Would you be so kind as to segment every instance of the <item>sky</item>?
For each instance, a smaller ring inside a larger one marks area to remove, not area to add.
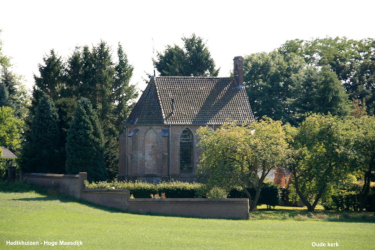
[[[111,47],[115,60],[118,43],[121,43],[130,63],[135,67],[131,81],[140,91],[145,88],[146,73],[153,74],[154,67],[152,61],[157,52],[163,52],[168,44],[183,46],[182,37],[189,37],[194,33],[204,40],[216,64],[220,69],[219,76],[229,76],[233,66],[233,57],[244,56],[260,52],[269,52],[279,47],[288,40],[299,39],[308,40],[319,38],[343,36],[358,40],[370,37],[374,38],[374,19],[375,0],[358,0],[354,1],[340,0],[282,0],[255,0],[210,1],[206,0],[173,1],[165,0],[150,1],[104,0],[100,1],[72,0],[46,0],[0,0],[0,39],[3,43],[3,53],[11,58],[14,72],[24,77],[24,83],[30,91],[34,83],[33,74],[39,75],[38,64],[43,64],[43,58],[52,49],[64,59],[68,58],[77,46],[96,46],[102,39]]]

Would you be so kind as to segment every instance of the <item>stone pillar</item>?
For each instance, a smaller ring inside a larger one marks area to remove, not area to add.
[[[87,180],[87,172],[79,172],[79,186],[80,184],[79,191],[79,195],[78,193],[79,197],[77,198],[81,198],[82,194],[82,190],[85,188],[84,181]]]

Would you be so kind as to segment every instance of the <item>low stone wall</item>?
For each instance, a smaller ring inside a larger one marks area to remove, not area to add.
[[[249,204],[248,199],[239,198],[231,199],[214,199],[192,198],[187,198],[147,199],[143,198],[141,199],[130,199],[128,202],[128,210],[132,212],[140,212],[170,215],[196,217],[221,218],[244,219],[249,219]]]
[[[123,210],[127,210],[128,208],[128,200],[130,196],[129,190],[126,189],[122,190],[115,190],[93,189],[86,189],[86,188],[82,190],[81,199],[88,201],[92,203],[104,206],[109,207],[117,208]]]
[[[68,195],[88,201],[92,203],[108,207],[112,207],[126,211],[141,213],[149,213],[167,215],[194,217],[217,218],[244,219],[248,219],[249,215],[249,203],[248,199],[218,199],[178,198],[156,199],[146,198],[130,199],[130,194],[129,190],[120,190],[88,189],[84,187],[84,181],[87,180],[87,173],[79,173],[78,175],[48,174],[33,173],[29,174],[23,174],[23,179],[30,183],[32,183],[46,189],[52,189],[64,194]]]
[[[34,173],[22,174],[22,179],[28,182],[49,190],[55,190],[61,193],[72,196],[77,198],[81,198],[81,191],[84,187],[84,181],[87,180],[87,172],[82,172],[77,175],[59,174],[52,174]]]

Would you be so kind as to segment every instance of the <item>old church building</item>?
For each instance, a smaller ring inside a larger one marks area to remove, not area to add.
[[[201,152],[197,145],[199,141],[195,131],[202,126],[208,126],[214,129],[223,124],[229,119],[243,123],[246,119],[252,121],[254,118],[243,83],[243,57],[234,57],[234,77],[177,77],[169,76],[153,77],[148,85],[125,123],[126,131],[120,137],[119,180],[138,180],[152,182],[156,182],[164,180],[197,181],[196,174]]]

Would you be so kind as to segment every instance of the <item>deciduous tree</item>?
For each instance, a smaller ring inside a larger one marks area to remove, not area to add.
[[[18,119],[14,116],[14,112],[12,108],[8,107],[0,107],[0,145],[6,147],[10,148],[11,150],[15,150],[19,148],[21,144],[21,142],[20,135],[21,135],[24,124],[23,120]]]
[[[358,119],[355,119],[354,122],[356,129],[356,135],[354,140],[355,160],[352,162],[356,171],[359,172],[360,178],[363,182],[362,189],[359,194],[360,206],[360,211],[362,212],[364,208],[364,204],[366,203],[366,198],[370,191],[371,176],[373,176],[375,171],[375,117],[363,116]]]
[[[310,212],[313,211],[322,197],[329,189],[333,188],[338,184],[351,172],[350,161],[353,156],[353,145],[354,131],[352,123],[343,121],[338,118],[331,115],[324,116],[315,114],[306,118],[299,129],[287,129],[289,141],[293,148],[291,156],[292,161],[289,166],[293,176],[293,182],[297,193]]]
[[[288,146],[285,139],[285,134],[281,125],[281,121],[274,121],[269,118],[265,118],[267,119],[239,126],[234,123],[224,125],[214,131],[212,129],[202,127],[197,132],[200,137],[199,145],[202,149],[201,161],[199,165],[200,172],[204,174],[208,174],[208,184],[212,186],[217,186],[229,190],[233,187],[240,185],[245,192],[250,201],[250,211],[256,210],[258,201],[263,183],[268,173],[277,166],[284,163],[288,152]],[[256,193],[254,198],[247,190],[250,186],[256,189]]]
[[[282,45],[278,50],[282,55],[295,54],[304,59],[308,66],[314,67],[318,69],[324,66],[329,67],[337,76],[349,95],[350,100],[360,100],[362,105],[367,105],[367,112],[371,115],[375,115],[375,97],[374,93],[375,85],[375,40],[371,38],[359,40],[354,40],[343,37],[332,38],[328,37],[323,39],[303,40],[291,40]]]

